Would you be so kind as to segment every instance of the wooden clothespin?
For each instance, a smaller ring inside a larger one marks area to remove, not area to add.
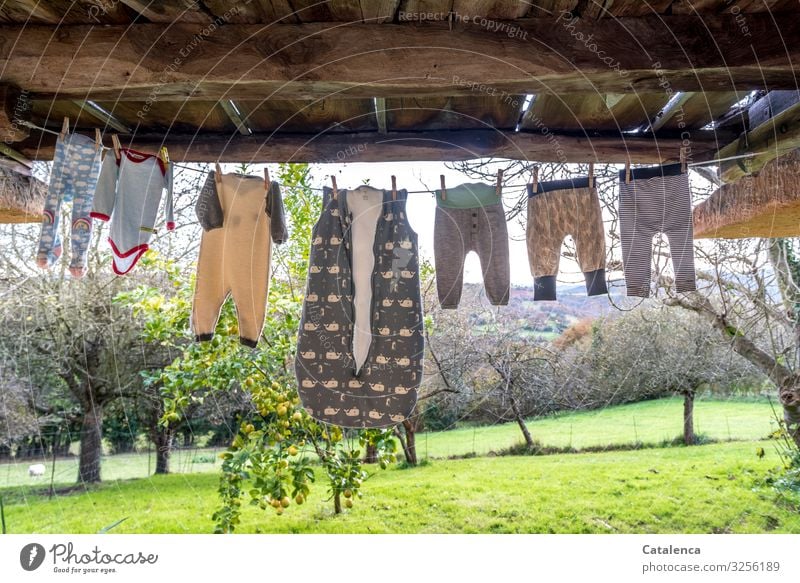
[[[337,199],[338,197],[338,191],[336,179],[335,175],[331,175],[332,188],[333,192],[333,199]]]
[[[687,166],[686,153],[684,147],[680,147],[680,156],[681,172],[686,173],[687,171]]]
[[[396,176],[392,175],[391,177],[392,191],[392,201],[396,201],[397,190],[396,187]]]
[[[121,159],[121,145],[117,134],[112,134],[112,144],[115,156],[118,161]]]
[[[626,161],[625,166],[625,183],[628,184],[631,182],[631,174],[630,161]]]
[[[589,165],[588,174],[588,186],[590,189],[594,187],[594,163],[590,161]]]
[[[222,179],[222,170],[220,164],[217,162],[215,162],[215,182],[219,185],[221,185]]]
[[[533,194],[536,194],[538,190],[538,174],[539,170],[538,166],[534,166],[532,172],[532,179],[531,183],[532,189]]]
[[[166,167],[169,163],[170,162],[169,157],[168,151],[166,147],[167,146],[162,146],[159,150],[159,157]]]
[[[66,137],[66,136],[69,132],[70,126],[69,118],[70,117],[66,116],[64,118],[60,135],[62,139]]]
[[[496,195],[499,199],[502,195],[502,185],[503,171],[502,169],[498,169],[497,173],[496,190]]]
[[[102,136],[100,131],[99,128],[95,128],[95,140],[96,144],[95,149],[96,151],[102,147]]]
[[[271,184],[270,178],[269,171],[267,167],[265,167],[264,170],[265,188],[267,192],[269,192]]]
[[[440,175],[441,195],[442,200],[446,200],[446,192],[445,177],[444,175]]]

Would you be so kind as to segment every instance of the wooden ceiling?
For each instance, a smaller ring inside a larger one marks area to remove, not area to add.
[[[80,131],[120,132],[122,141],[146,150],[166,143],[173,159],[193,161],[313,161],[456,160],[485,155],[542,161],[654,162],[676,160],[687,142],[694,160],[709,159],[749,128],[745,117],[730,114],[733,106],[756,91],[797,89],[798,83],[792,64],[800,62],[800,4],[795,0],[394,0],[252,0],[240,3],[211,0],[77,0],[0,0],[0,85],[8,88],[4,104],[7,144],[28,159],[51,159],[54,136],[34,130],[14,134],[9,128],[16,116],[55,130],[67,115]]]

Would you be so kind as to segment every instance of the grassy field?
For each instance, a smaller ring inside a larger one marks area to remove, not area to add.
[[[657,444],[674,438],[682,433],[682,400],[673,398],[656,400],[592,411],[566,414],[551,418],[534,420],[528,423],[532,435],[544,445],[582,448],[594,446],[625,445],[637,443]],[[697,432],[717,440],[756,440],[765,438],[774,428],[771,408],[766,401],[741,401],[699,400],[696,404],[695,428]],[[419,458],[443,458],[471,454],[482,455],[505,448],[520,442],[522,438],[519,428],[515,423],[419,434],[417,439]],[[151,474],[155,461],[146,454],[123,454],[105,457],[101,465],[104,480],[120,480],[146,477]],[[218,450],[176,450],[171,461],[171,471],[175,473],[213,472],[219,467]],[[34,480],[27,475],[29,460],[19,463],[0,464],[0,487],[49,483],[50,462],[47,463],[48,476]],[[77,472],[77,457],[57,460],[55,482],[65,485],[74,483]]]
[[[350,512],[335,517],[321,477],[306,505],[290,507],[282,517],[246,505],[240,532],[299,533],[748,533],[769,532],[800,533],[800,514],[797,509],[776,503],[773,491],[757,487],[766,470],[779,462],[770,442],[735,442],[693,447],[531,457],[490,457],[456,460],[437,460],[419,468],[376,471],[365,485],[364,495]],[[213,527],[210,517],[217,504],[215,475],[202,473],[155,477],[106,483],[88,491],[58,496],[51,500],[20,488],[6,490],[6,519],[10,533],[92,533],[121,519],[127,519],[112,531],[120,533],[208,533]],[[759,460],[754,452],[758,446],[766,447],[767,457]]]
[[[544,445],[581,448],[594,446],[636,444],[659,444],[682,434],[683,400],[678,398],[667,398],[585,412],[564,414],[554,417],[532,421],[527,424],[534,438]],[[695,405],[695,432],[717,440],[756,440],[766,438],[776,427],[768,401],[698,400]],[[420,434],[417,441],[419,453],[422,457],[444,458],[472,453],[480,455],[506,448],[523,440],[517,424],[509,423],[499,425],[459,429],[443,432]]]

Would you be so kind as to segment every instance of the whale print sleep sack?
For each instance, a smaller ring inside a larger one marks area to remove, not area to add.
[[[394,201],[392,193],[363,186],[354,190],[338,190],[336,197],[330,187],[324,190],[323,211],[313,230],[307,287],[299,333],[295,369],[300,397],[305,408],[315,419],[345,427],[362,428],[389,426],[401,422],[413,412],[421,379],[424,344],[418,258],[417,236],[406,218],[407,191],[397,190]]]

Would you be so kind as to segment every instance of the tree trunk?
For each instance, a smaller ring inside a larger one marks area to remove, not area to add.
[[[366,448],[364,463],[373,464],[378,462],[378,455],[376,445],[369,443]]]
[[[334,494],[334,508],[335,514],[341,514],[342,512],[340,493],[337,489]]]
[[[154,442],[156,449],[156,461],[155,474],[169,474],[169,463],[173,438],[173,431],[170,429],[159,428],[156,432]]]
[[[416,434],[416,427],[410,420],[406,419],[402,423],[405,433],[405,439],[401,441],[405,458],[408,465],[412,466],[416,466],[418,463],[415,438]]]
[[[81,431],[78,482],[86,483],[96,483],[101,481],[100,471],[102,448],[102,418],[103,414],[102,407],[96,403],[91,403],[84,412]]]
[[[787,430],[796,445],[800,448],[800,375],[795,375],[785,381],[779,389],[779,396],[784,412],[784,419]]]
[[[694,431],[693,415],[695,394],[694,391],[686,391],[683,393],[684,397],[683,420],[683,437],[685,445],[690,446],[696,444],[696,437]]]
[[[518,405],[516,398],[512,395],[510,395],[510,401],[512,410],[514,417],[520,428],[525,440],[526,445],[529,449],[533,449],[535,445],[532,437],[526,425]]]

